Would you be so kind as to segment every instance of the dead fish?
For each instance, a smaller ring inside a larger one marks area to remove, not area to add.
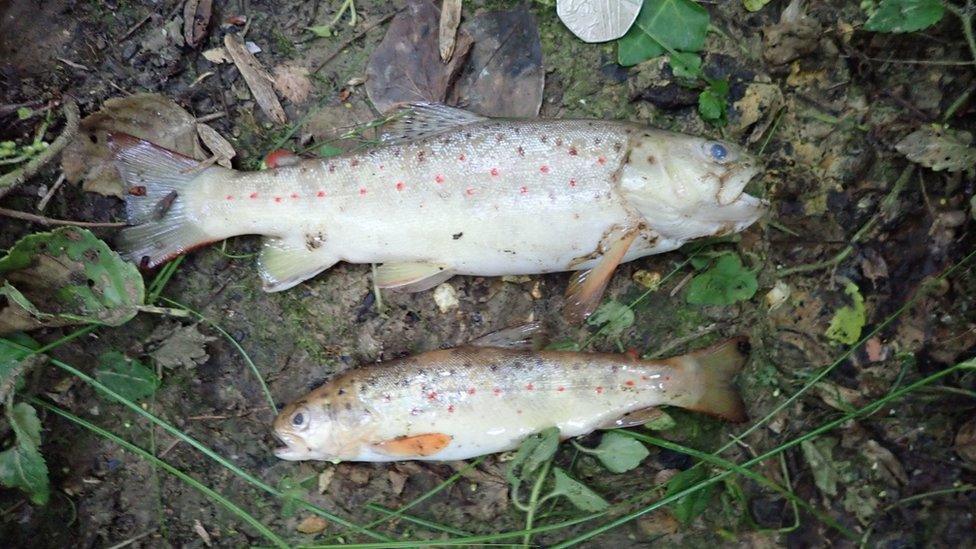
[[[408,105],[390,124],[381,147],[328,159],[308,160],[250,174],[201,163],[130,136],[115,133],[108,139],[117,166],[129,190],[125,196],[129,227],[121,232],[118,249],[137,264],[153,267],[193,248],[238,235],[257,234],[266,236],[257,264],[265,291],[284,291],[341,261],[379,264],[375,282],[379,287],[415,291],[427,290],[457,274],[491,276],[577,271],[568,289],[567,317],[577,321],[595,309],[617,264],[644,256],[673,250],[692,239],[741,231],[755,221],[764,211],[764,202],[742,191],[758,170],[756,160],[736,145],[616,121],[523,119],[490,119],[441,104]],[[158,203],[174,195],[160,218]]]
[[[731,381],[745,363],[749,349],[746,338],[735,338],[690,354],[659,360],[641,360],[625,354],[597,354],[556,351],[534,351],[507,343],[516,329],[495,333],[462,347],[435,351],[351,370],[286,406],[274,421],[274,432],[286,445],[274,451],[280,459],[348,461],[455,460],[514,449],[528,436],[556,425],[564,438],[580,436],[597,429],[632,426],[646,422],[652,407],[667,404],[710,414],[732,421],[745,421],[745,407]]]

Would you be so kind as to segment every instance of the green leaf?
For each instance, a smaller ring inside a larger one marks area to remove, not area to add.
[[[26,107],[19,107],[16,112],[19,120],[25,120],[31,117],[34,111]]]
[[[650,430],[659,431],[663,431],[673,429],[677,424],[674,418],[669,414],[658,408],[658,414],[651,420],[644,424],[644,427]]]
[[[705,511],[711,498],[714,485],[710,485],[683,497],[671,504],[674,515],[680,522],[687,524]],[[676,494],[706,479],[706,471],[701,467],[693,467],[679,473],[670,479],[667,484],[667,495]]]
[[[592,326],[604,327],[604,333],[609,337],[618,337],[628,328],[634,324],[635,318],[633,310],[628,306],[616,301],[611,300],[600,305],[592,315],[587,319],[587,323]]]
[[[772,1],[770,0],[743,0],[743,4],[747,11],[754,12],[758,11],[766,5]]]
[[[604,434],[599,445],[592,451],[608,470],[614,473],[622,473],[633,469],[640,465],[641,461],[649,455],[648,449],[641,443],[633,438],[620,433],[611,431]]]
[[[100,364],[95,374],[98,380],[112,390],[126,398],[134,401],[152,395],[160,385],[160,381],[152,370],[138,361],[128,358],[117,350],[102,354],[100,358]]]
[[[324,144],[318,148],[318,155],[322,158],[328,158],[340,155],[345,151],[337,147],[328,144]]]
[[[7,410],[7,417],[16,436],[16,442],[14,446],[0,453],[0,485],[20,489],[27,493],[34,504],[45,505],[49,498],[49,484],[47,467],[39,451],[41,426],[33,407],[25,403],[20,403]]]
[[[116,326],[124,323],[135,315],[144,298],[143,279],[135,266],[125,261],[88,230],[67,226],[50,232],[34,233],[18,241],[0,261],[0,295],[6,298],[6,305],[0,308],[0,333],[50,327],[92,323]]]
[[[330,37],[335,35],[335,31],[330,23],[329,25],[320,25],[316,26],[306,27],[306,29],[314,34],[319,37]]]
[[[34,340],[23,334],[13,334],[7,339],[0,339],[0,404],[6,402],[8,395],[18,387],[22,380],[22,375],[29,366],[31,361],[25,360],[30,354],[30,349],[36,349],[40,346]],[[21,348],[28,347],[28,349]]]
[[[578,342],[572,341],[560,341],[556,342],[552,342],[544,348],[547,350],[566,351],[575,351],[577,352],[581,350]]]
[[[558,447],[560,430],[556,427],[551,427],[539,433],[528,437],[523,441],[506,471],[506,478],[515,494],[522,482],[529,480],[536,471],[545,463],[552,458]]]
[[[709,80],[709,86],[699,94],[699,102],[698,109],[702,118],[717,125],[724,125],[727,119],[727,107],[729,88],[728,81],[723,79]]]
[[[857,286],[849,281],[845,287],[845,293],[853,300],[853,306],[844,306],[836,311],[826,332],[828,338],[839,343],[849,345],[856,343],[860,338],[862,330],[866,322],[866,313],[863,298]]]
[[[695,53],[679,52],[670,56],[669,60],[674,76],[678,78],[697,79],[702,75],[701,67],[702,63],[701,57]]]
[[[707,270],[695,276],[689,285],[687,300],[691,304],[710,305],[729,305],[739,301],[750,299],[756,292],[758,285],[755,274],[745,269],[738,255],[730,253],[719,257],[715,264]]]
[[[801,442],[801,448],[804,456],[813,474],[815,484],[826,496],[836,496],[838,492],[837,485],[840,478],[833,461],[832,452],[838,440],[830,438],[823,438],[816,440],[806,440]]]
[[[630,29],[618,42],[618,63],[625,66],[630,66],[661,55],[666,52],[697,52],[702,49],[707,33],[709,22],[708,12],[698,4],[690,0],[645,0],[635,23]]]
[[[864,28],[869,31],[878,32],[903,33],[918,31],[929,27],[940,21],[944,14],[945,10],[942,0],[882,0],[877,10],[866,23]]]
[[[609,505],[602,497],[581,483],[571,477],[559,467],[553,467],[554,479],[554,489],[548,496],[555,496],[560,495],[569,499],[572,504],[581,510],[589,512],[595,512],[605,510]]]

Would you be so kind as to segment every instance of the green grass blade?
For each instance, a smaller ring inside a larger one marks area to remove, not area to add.
[[[101,436],[121,446],[175,476],[213,500],[250,525],[276,547],[285,548],[291,547],[286,542],[254,517],[228,499],[167,462],[160,459],[151,453],[121,438],[115,434],[89,422],[59,407],[37,398],[32,398],[31,402],[36,405],[56,414]]]
[[[373,503],[369,503],[365,506],[371,510],[387,515],[391,518],[395,516],[400,518],[405,521],[413,523],[424,527],[432,531],[440,531],[459,536],[470,536],[471,533],[424,519],[405,514],[401,511],[395,511]]]

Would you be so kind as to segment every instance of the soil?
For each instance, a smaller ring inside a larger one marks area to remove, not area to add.
[[[677,85],[663,60],[622,69],[612,44],[583,44],[559,23],[554,7],[543,1],[527,3],[539,26],[546,77],[541,116],[623,119],[745,143],[766,166],[748,190],[772,202],[769,216],[742,234],[711,242],[710,251],[735,250],[759,279],[755,297],[727,306],[691,306],[685,298],[691,247],[622,265],[609,286],[606,298],[629,304],[644,293],[646,273],[678,273],[634,306],[635,322],[618,336],[595,335],[597,327],[567,325],[560,316],[567,273],[518,279],[452,278],[460,306],[443,313],[430,293],[374,295],[369,266],[341,264],[285,293],[263,293],[253,262],[259,239],[243,236],[187,254],[162,294],[194,309],[224,329],[252,358],[279,406],[349,367],[456,344],[532,317],[543,320],[552,342],[589,343],[587,350],[678,354],[736,334],[748,334],[756,352],[738,382],[753,419],[762,418],[830,363],[843,359],[827,378],[721,456],[738,464],[843,414],[976,354],[976,279],[968,262],[937,284],[929,284],[973,250],[973,173],[950,174],[916,168],[902,191],[884,203],[897,177],[912,166],[893,146],[914,129],[939,120],[974,83],[972,66],[934,62],[969,58],[957,19],[949,17],[922,34],[875,34],[860,30],[866,17],[855,1],[810,2],[804,31],[772,45],[786,2],[777,0],[753,14],[736,1],[705,4],[717,29],[705,42],[704,72],[731,80],[729,124],[721,130],[703,121],[696,110],[697,94]],[[85,114],[96,112],[107,98],[152,91],[173,99],[196,117],[227,113],[209,122],[236,149],[235,168],[254,169],[282,141],[301,151],[352,118],[372,116],[361,78],[389,23],[367,30],[312,77],[313,91],[306,104],[283,103],[295,135],[268,123],[232,64],[213,65],[200,52],[223,44],[223,20],[246,14],[248,39],[261,47],[258,57],[268,68],[290,61],[314,69],[370,24],[397,10],[400,2],[357,0],[358,26],[340,22],[333,38],[316,38],[304,29],[330,21],[341,1],[283,0],[215,2],[210,32],[197,49],[158,39],[183,9],[183,0],[9,1],[0,5],[0,105],[41,105],[70,94]],[[976,466],[956,437],[975,412],[976,373],[952,374],[866,418],[849,422],[754,468],[846,527],[871,546],[976,546],[976,490]],[[53,490],[48,506],[32,506],[19,491],[0,489],[0,537],[8,547],[225,546],[266,543],[258,533],[186,483],[82,427],[42,412],[44,454]],[[143,406],[263,481],[362,525],[383,516],[366,504],[398,508],[441,483],[463,466],[457,463],[341,464],[280,462],[273,454],[272,411],[241,353],[209,323],[200,323],[207,357],[163,371],[163,384]],[[681,525],[670,509],[655,511],[589,540],[589,546],[849,545],[853,542],[783,497],[741,476],[719,483],[701,513]],[[25,388],[149,450],[241,506],[293,544],[372,541],[331,522],[318,534],[298,531],[309,514],[266,494],[56,367],[38,370]],[[492,456],[408,513],[476,534],[522,529],[525,516],[508,501],[504,456]],[[683,454],[657,448],[634,470],[616,476],[566,442],[555,461],[616,506],[617,517],[664,496],[663,480],[695,463]],[[144,313],[119,328],[106,327],[55,348],[51,355],[90,373],[107,350],[146,358],[156,330],[191,320]],[[122,202],[65,184],[42,213],[50,217],[92,221],[123,220]],[[844,285],[853,282],[865,298],[868,331],[879,327],[878,334],[852,353],[824,336],[836,310],[850,303]],[[704,451],[714,451],[745,427],[669,409],[678,426],[655,434]],[[60,173],[56,161],[2,200],[5,208],[32,211]],[[394,539],[436,539],[443,535],[402,519],[376,527]],[[0,249],[44,227],[0,217]],[[0,140],[30,140],[38,121],[6,117]],[[550,545],[591,529],[607,517],[534,537],[534,544]],[[974,130],[973,102],[966,95],[947,121],[955,129]],[[562,501],[543,509],[538,525],[581,515]],[[790,290],[785,303],[772,310],[764,297],[781,280]],[[464,2],[464,13],[511,7],[504,2]],[[782,270],[829,260],[844,252],[843,258],[823,268],[783,274]],[[68,328],[32,332],[42,342],[56,341]],[[819,466],[809,458],[814,450],[827,458]],[[94,230],[109,241],[116,229]],[[596,445],[599,433],[580,442]],[[823,475],[836,479],[832,492]]]

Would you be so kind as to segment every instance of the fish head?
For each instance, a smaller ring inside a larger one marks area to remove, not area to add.
[[[337,437],[339,429],[332,410],[327,401],[306,397],[291,403],[284,408],[275,419],[273,426],[276,436],[284,443],[283,447],[275,449],[274,453],[279,458],[292,461],[309,460],[330,460],[341,459],[338,450]]]
[[[734,143],[657,130],[644,130],[631,139],[629,154],[621,172],[620,189],[625,198],[636,206],[643,216],[657,225],[661,221],[670,232],[664,236],[682,239],[741,231],[759,218],[765,210],[765,202],[743,192],[748,182],[759,173],[759,164],[755,157]]]

